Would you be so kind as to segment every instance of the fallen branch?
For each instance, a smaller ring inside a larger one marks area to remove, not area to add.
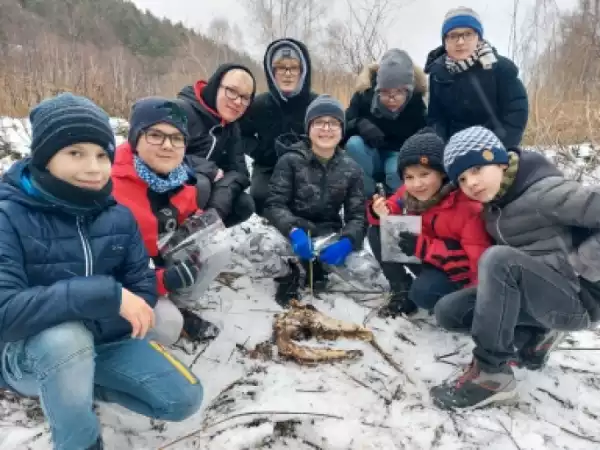
[[[599,444],[600,444],[600,440],[597,439],[592,437],[583,435],[574,431],[568,429],[552,422],[546,419],[541,419],[543,420],[547,423],[554,426],[559,429],[568,434],[574,437],[594,443]]]
[[[506,434],[510,439],[513,443],[516,449],[519,450],[523,450],[517,442],[514,436],[502,422],[499,418],[497,421],[501,427],[505,430]]]
[[[600,351],[600,347],[558,347],[554,350],[563,351]]]
[[[370,343],[373,347],[384,359],[386,361],[401,374],[404,375],[411,384],[415,385],[414,381],[411,380],[405,372],[402,366],[395,362],[389,354],[383,350],[374,337],[373,337]]]
[[[386,405],[389,405],[392,401],[392,400],[386,397],[379,392],[375,389],[368,385],[364,382],[358,379],[349,373],[341,369],[338,369],[339,371],[357,384],[372,392],[383,400]]]
[[[324,413],[302,412],[278,411],[249,411],[251,412],[238,413],[215,422],[214,423],[205,425],[201,428],[164,445],[158,450],[163,450],[173,446],[184,441],[195,437],[199,437],[198,435],[205,432],[209,429],[235,419],[243,417],[258,415],[283,415],[304,416],[316,418],[326,418],[340,420],[344,420],[344,417]]]

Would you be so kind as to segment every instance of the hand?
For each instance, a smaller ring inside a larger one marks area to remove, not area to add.
[[[165,270],[163,277],[163,281],[166,289],[170,292],[175,291],[193,286],[197,280],[201,266],[196,257],[190,256],[188,259],[174,263]]]
[[[385,198],[377,194],[373,196],[373,202],[371,206],[373,211],[378,217],[382,218],[388,216],[390,212],[386,202]]]
[[[132,332],[131,337],[135,339],[136,338],[143,339],[147,333],[154,325],[155,321],[153,309],[149,306],[145,300],[122,287],[121,298],[120,316],[122,317],[130,323],[132,327]]]
[[[347,238],[343,238],[338,241],[327,246],[321,251],[319,257],[321,261],[327,264],[334,265],[340,265],[344,263],[347,256],[351,253],[352,249],[352,242]]]
[[[224,174],[223,170],[222,169],[218,169],[217,175],[215,177],[214,182],[215,182],[223,178]]]
[[[307,260],[311,260],[313,257],[313,251],[312,244],[311,240],[303,229],[299,228],[296,228],[291,231],[290,236],[293,251],[300,259]]]
[[[383,144],[385,140],[385,134],[374,124],[370,121],[366,119],[361,119],[357,124],[357,128],[360,135],[368,146],[372,148],[376,149],[380,148]]]
[[[399,235],[400,239],[399,246],[403,253],[408,256],[414,255],[416,250],[418,236],[412,233],[406,231],[402,231]]]

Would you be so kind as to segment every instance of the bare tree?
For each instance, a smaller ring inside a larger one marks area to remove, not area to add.
[[[207,28],[207,36],[215,42],[220,44],[229,45],[232,39],[232,29],[227,19],[219,17],[216,17],[212,19]]]
[[[327,29],[327,48],[331,50],[343,68],[354,73],[359,73],[365,65],[378,60],[389,46],[385,35],[394,19],[395,12],[408,2],[400,0],[345,0],[347,16],[330,23]]]

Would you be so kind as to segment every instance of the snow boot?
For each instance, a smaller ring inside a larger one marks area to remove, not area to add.
[[[302,280],[302,275],[299,267],[294,263],[290,261],[288,263],[290,271],[287,275],[275,278],[277,286],[275,297],[276,302],[283,308],[287,308],[292,299],[299,299],[299,291]]]
[[[554,330],[547,331],[549,332],[536,334],[517,352],[517,358],[510,363],[517,367],[524,368],[535,371],[540,370],[545,366],[549,358],[550,354],[560,343],[566,335],[566,333]]]
[[[480,408],[492,404],[513,402],[517,397],[516,382],[511,366],[504,365],[500,372],[491,373],[483,371],[474,359],[461,376],[456,379],[432,388],[429,392],[435,405],[443,409],[471,409]]]
[[[210,322],[205,320],[195,313],[187,309],[180,308],[180,311],[184,319],[184,323],[181,336],[192,342],[202,342],[214,339],[219,335],[220,330],[217,326]]]

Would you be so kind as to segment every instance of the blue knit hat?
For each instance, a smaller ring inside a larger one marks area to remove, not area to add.
[[[480,166],[502,164],[509,164],[509,158],[508,152],[498,137],[490,130],[481,126],[474,126],[463,130],[453,135],[448,141],[444,150],[444,164],[446,172],[452,182],[457,183],[458,179],[463,172],[473,167]]]
[[[132,147],[136,146],[141,134],[150,127],[159,123],[166,123],[175,127],[183,134],[187,141],[189,135],[187,126],[188,122],[186,114],[181,105],[174,101],[160,97],[147,97],[137,101],[133,106],[130,117],[130,127],[128,136],[128,140]]]
[[[444,40],[445,36],[451,31],[456,28],[470,28],[476,31],[480,38],[483,39],[483,26],[480,17],[473,9],[466,7],[458,7],[450,10],[445,14],[442,30],[442,40]]]
[[[40,169],[44,170],[50,160],[58,151],[73,144],[89,142],[101,146],[108,154],[112,162],[114,157],[115,141],[108,114],[93,102],[87,98],[68,93],[64,93],[57,96],[44,100],[32,109],[29,116],[32,130],[31,155],[31,164]]]
[[[328,116],[334,117],[342,123],[342,129],[344,129],[345,123],[345,111],[343,105],[338,100],[331,96],[326,94],[321,94],[310,103],[307,109],[305,117],[305,128],[307,133],[311,122],[319,117]]]

